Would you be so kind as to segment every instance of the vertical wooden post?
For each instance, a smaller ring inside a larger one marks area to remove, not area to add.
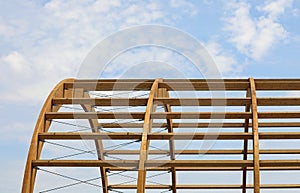
[[[244,167],[243,170],[242,185],[243,183],[242,192],[242,193],[246,193],[247,187],[247,167]],[[245,139],[244,141],[244,145],[243,160],[247,160],[248,156],[248,139]],[[247,133],[249,132],[249,118],[247,118],[245,119],[244,128],[244,132]],[[249,112],[250,110],[251,103],[250,103],[245,106],[245,112]],[[247,90],[246,96],[247,98],[251,96],[251,90],[249,87]]]
[[[253,142],[253,151],[254,171],[254,193],[260,193],[260,166],[259,161],[260,163],[259,152],[259,144],[258,125],[258,119],[257,106],[256,91],[255,82],[253,78],[250,78],[249,81],[250,81],[251,97],[252,107],[252,122]]]
[[[172,192],[174,193],[178,192],[176,190],[176,170],[173,166],[171,169],[172,181]],[[172,138],[169,140],[170,158],[171,160],[175,160],[175,155],[174,151],[175,147],[174,144],[174,140]],[[162,97],[169,98],[169,94],[166,88],[160,88],[158,94],[159,92],[158,97]],[[173,133],[173,123],[172,119],[166,119],[167,123],[167,128],[169,133]],[[164,110],[167,112],[171,112],[171,106],[168,104],[164,104]]]
[[[101,177],[102,189],[103,193],[108,193],[108,180],[105,168],[103,167],[99,167]],[[104,154],[103,153],[103,149],[104,151],[102,140],[95,140],[95,144],[98,160],[105,160]],[[98,120],[96,114],[94,119],[88,119],[91,129],[92,127],[92,132],[96,133],[100,133]],[[95,111],[92,105],[90,105],[84,104],[86,105],[81,105],[85,112],[95,112]],[[81,97],[86,98],[90,98],[88,92],[84,92],[82,89]],[[76,95],[75,96],[76,98]]]

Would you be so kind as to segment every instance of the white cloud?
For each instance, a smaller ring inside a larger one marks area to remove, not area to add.
[[[117,0],[109,1],[71,0],[73,1],[51,0],[42,5],[33,1],[25,3],[23,2],[10,2],[18,4],[18,11],[8,17],[4,13],[0,15],[0,32],[3,36],[1,41],[10,45],[2,48],[5,52],[0,53],[0,63],[1,69],[0,73],[1,85],[0,100],[11,102],[24,102],[35,103],[43,101],[56,83],[62,79],[75,76],[78,69],[86,54],[102,39],[109,34],[122,28],[134,25],[153,23],[157,23],[164,24],[178,21],[172,18],[179,13],[175,12],[167,6],[173,2],[147,1],[122,1]],[[185,15],[191,15],[185,11],[193,9],[192,3],[182,2],[185,6],[173,8]]]
[[[12,74],[22,75],[21,74],[28,76],[31,74],[30,71],[30,65],[23,56],[19,53],[15,51],[13,51],[13,52],[2,58],[1,59],[4,64],[5,62],[6,67],[11,69]]]
[[[186,0],[170,0],[170,6],[173,8],[180,8],[184,14],[185,13],[186,13],[190,15],[196,15],[198,11],[197,10],[194,5],[190,2]]]
[[[274,19],[278,19],[279,16],[285,13],[286,9],[292,7],[293,0],[282,0],[272,1],[268,0],[267,2],[266,0],[264,6],[258,6],[257,9],[266,13],[270,18]]]
[[[218,68],[222,76],[231,76],[229,77],[237,76],[242,70],[242,66],[238,65],[238,64],[234,56],[223,48],[220,44],[215,41],[211,41],[209,42],[204,44],[206,48],[210,54]]]
[[[244,54],[256,60],[260,59],[271,49],[273,45],[284,40],[288,39],[288,33],[282,24],[278,21],[280,16],[284,14],[287,9],[292,7],[292,0],[278,0],[276,1],[266,1],[263,6],[258,6],[257,11],[261,14],[258,16],[252,16],[251,9],[251,4],[244,2],[232,2],[227,4],[227,15],[225,19],[225,26],[224,30],[229,33],[229,41],[234,44],[239,51]]]

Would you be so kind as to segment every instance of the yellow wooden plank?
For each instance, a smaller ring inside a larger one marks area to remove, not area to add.
[[[252,104],[251,102],[252,118],[252,123],[253,143],[253,154],[254,168],[254,172],[253,176],[254,180],[254,193],[260,193],[260,171],[259,144],[258,124],[257,102],[256,97],[256,87],[255,82],[253,78],[249,78],[251,93]]]

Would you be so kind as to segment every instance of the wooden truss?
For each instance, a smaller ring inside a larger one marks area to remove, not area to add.
[[[198,79],[185,80],[181,79],[169,79],[143,80],[139,79],[123,80],[82,80],[66,79],[59,83],[51,92],[42,109],[33,134],[28,156],[23,180],[22,193],[33,193],[37,172],[37,167],[96,167],[100,169],[102,191],[106,193],[113,189],[134,189],[137,193],[142,193],[149,189],[163,189],[175,192],[181,189],[239,189],[244,193],[249,189],[254,189],[254,193],[259,193],[261,189],[292,188],[300,188],[300,184],[260,184],[260,172],[266,170],[274,171],[279,170],[300,170],[300,159],[280,159],[274,160],[260,159],[260,155],[267,154],[277,155],[294,154],[300,154],[300,149],[259,149],[259,140],[286,139],[300,139],[300,132],[292,132],[291,128],[300,128],[300,122],[290,120],[300,119],[300,111],[258,111],[259,106],[300,106],[300,97],[257,97],[256,92],[267,91],[283,91],[300,90],[300,79],[249,79],[204,80]],[[44,160],[40,158],[45,140],[83,140],[94,140],[98,156],[98,160]],[[242,184],[179,184],[175,173],[180,171],[242,171]],[[207,140],[205,139],[224,140],[243,140],[243,149],[225,149],[219,150],[211,149],[207,150],[199,149],[176,149],[176,140]],[[91,132],[48,132],[54,119],[88,119],[91,128]],[[115,185],[108,182],[107,171],[137,171],[137,184]],[[103,144],[103,140],[140,140],[140,150],[125,150],[117,149],[107,152]],[[200,97],[196,94],[192,97],[174,97],[171,92],[183,92],[183,91],[199,93],[204,92],[223,92],[242,91],[246,93],[244,97]],[[146,171],[170,171],[171,184],[159,185],[146,184]],[[177,155],[199,155],[197,154],[220,155],[242,155],[242,159],[230,160],[208,160],[194,159],[190,160],[176,159]],[[99,92],[101,91],[132,92],[143,91],[148,92],[147,96],[142,98],[123,97],[91,97],[91,92]],[[244,111],[186,111],[172,111],[173,108],[186,106],[227,107],[235,106],[244,107]],[[109,107],[107,106],[144,107],[144,111],[123,111],[107,112],[95,111],[95,107]],[[105,160],[105,154],[118,155],[140,155],[138,160]],[[168,149],[162,150],[154,150],[149,148],[150,141],[168,141]],[[184,132],[185,128],[220,128],[222,132]],[[84,111],[80,112],[63,111],[62,105],[80,105]],[[100,130],[99,128],[127,128],[129,132],[118,132],[108,133]],[[148,160],[149,155],[161,155],[167,152],[170,157],[166,160]],[[144,121],[137,123],[133,122],[121,123],[106,120],[121,119],[131,120],[138,119]],[[222,128],[240,128],[242,132],[223,132]],[[253,184],[247,184],[247,175],[249,171],[253,171]],[[159,133],[152,132],[152,128],[166,128],[165,132]],[[258,128],[272,128],[272,132],[260,132]],[[287,132],[275,132],[278,127],[286,128]],[[157,107],[162,107],[165,111],[157,111]],[[142,132],[136,132],[138,128],[142,128]],[[249,148],[249,140],[253,145]],[[249,155],[253,156],[249,160]]]

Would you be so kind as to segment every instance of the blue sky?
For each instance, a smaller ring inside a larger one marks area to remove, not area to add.
[[[0,189],[2,193],[18,192],[20,189],[24,166],[31,136],[38,114],[47,95],[57,82],[68,77],[76,77],[80,67],[85,57],[97,43],[108,35],[128,27],[146,24],[157,24],[171,26],[186,32],[199,40],[208,50],[218,67],[220,72],[224,78],[256,77],[293,78],[299,78],[300,40],[300,1],[292,0],[242,1],[208,0],[198,1],[194,0],[138,1],[131,1],[107,0],[103,1],[87,0],[72,0],[68,1],[56,0],[42,1],[32,0],[28,1],[13,0],[0,2],[0,101],[1,128],[0,133],[1,161],[1,182]],[[112,64],[105,77],[117,78],[118,74],[112,73],[118,68]],[[153,49],[152,52],[156,54],[152,59],[162,57],[166,60],[170,59],[171,54],[157,55],[161,51]],[[127,60],[135,58],[132,53],[128,53]],[[137,62],[142,62],[143,54]]]

